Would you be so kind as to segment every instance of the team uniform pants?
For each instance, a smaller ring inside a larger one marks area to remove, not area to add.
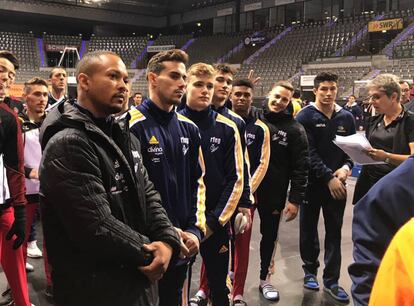
[[[234,275],[232,296],[242,295],[243,297],[244,292],[244,288],[248,270],[250,248],[250,244],[252,229],[252,223],[248,230],[246,230],[242,233],[237,234],[234,239],[233,258],[233,269]],[[255,206],[250,207],[252,222],[254,216]]]
[[[229,236],[227,227],[220,227],[206,240],[201,243],[200,251],[205,267],[208,284],[210,290],[210,294],[213,306],[222,306],[229,305],[228,295],[229,291],[226,284],[226,279],[228,274],[229,260]]]
[[[25,263],[22,246],[15,250],[13,249],[14,237],[8,241],[6,240],[6,236],[12,226],[14,219],[14,211],[12,207],[10,207],[0,211],[0,249],[1,255],[0,253],[1,264],[11,289],[13,299],[16,306],[30,306],[28,291],[27,280],[25,268]]]
[[[273,212],[268,209],[262,208],[267,206],[258,204],[258,210],[260,218],[260,232],[262,236],[260,243],[260,256],[261,260],[260,279],[266,281],[267,275],[272,272],[268,269],[273,266],[275,252],[278,235],[279,226],[281,217],[281,212],[277,211],[273,211]]]
[[[184,264],[182,265],[178,265],[170,266],[164,274],[162,279],[158,282],[159,296],[160,301],[159,306],[182,306],[182,290],[187,274],[188,264]]]
[[[27,262],[27,244],[30,238],[30,234],[32,229],[33,222],[34,220],[39,207],[39,203],[27,203],[26,208],[26,236],[25,241],[23,245],[23,253],[25,262]],[[45,241],[43,241],[43,256],[45,273],[46,277],[47,285],[51,285],[52,283],[50,269],[48,262],[46,250],[45,245]]]
[[[325,252],[324,261],[325,265],[323,277],[325,287],[329,287],[334,284],[337,284],[340,276],[341,258],[341,232],[346,201],[333,199],[327,186],[326,185],[312,184],[307,188],[307,201],[301,206],[300,213],[300,252],[303,263],[303,267],[305,274],[312,274],[316,275],[319,264],[318,258],[320,251],[320,247],[318,235],[318,222],[321,208],[323,213],[325,229]]]

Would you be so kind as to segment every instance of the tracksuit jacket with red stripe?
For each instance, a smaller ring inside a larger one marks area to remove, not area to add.
[[[232,121],[214,111],[209,107],[201,111],[194,111],[187,106],[179,112],[193,121],[199,128],[201,136],[201,144],[206,170],[204,180],[206,187],[206,222],[209,228],[214,232],[221,226],[226,226],[236,208],[243,191],[244,173],[243,156],[240,137],[236,124]]]
[[[25,194],[24,163],[22,136],[19,122],[15,113],[4,103],[0,103],[0,165],[0,182],[1,186],[0,195],[0,205],[3,204],[15,206],[24,205],[26,204]]]

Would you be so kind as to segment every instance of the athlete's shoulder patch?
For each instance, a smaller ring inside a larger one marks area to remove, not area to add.
[[[194,122],[183,115],[179,113],[175,113],[177,114],[177,119],[180,121],[189,123],[195,126],[196,128],[197,126]]]
[[[142,121],[146,119],[146,118],[142,113],[141,111],[135,108],[132,108],[129,112],[131,119],[130,117],[129,126],[131,127],[136,123]]]

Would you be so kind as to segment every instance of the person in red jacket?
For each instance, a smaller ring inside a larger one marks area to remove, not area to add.
[[[26,203],[25,192],[24,168],[22,136],[17,116],[2,99],[0,102],[0,211],[0,238],[1,264],[11,288],[11,290],[15,305],[20,306],[30,305],[27,284],[24,258],[21,246],[25,238],[25,207]],[[5,58],[0,58],[0,97],[4,97],[12,78],[11,76],[12,70],[8,69],[14,65]]]

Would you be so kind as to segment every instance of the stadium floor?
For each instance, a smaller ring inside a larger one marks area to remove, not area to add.
[[[280,291],[280,301],[276,303],[272,303],[264,299],[258,291],[260,262],[259,257],[259,248],[260,238],[258,216],[256,212],[250,248],[250,261],[244,296],[246,301],[249,306],[277,305],[284,306],[310,306],[321,305],[325,306],[344,305],[335,301],[328,295],[321,290],[317,292],[307,290],[302,287],[303,274],[301,266],[302,264],[299,253],[299,225],[298,218],[293,221],[288,223],[282,222],[279,231],[279,241],[275,258],[276,266],[276,271],[272,279],[272,284]],[[344,223],[342,233],[342,260],[340,284],[349,294],[351,281],[347,272],[347,267],[352,261],[352,242],[351,238],[352,206],[351,201],[353,194],[355,183],[355,178],[350,178],[348,184],[348,201],[345,212]],[[29,287],[31,302],[37,306],[46,306],[53,305],[47,299],[44,294],[45,284],[45,279],[42,259],[29,259],[29,262],[35,267],[35,271],[28,274]],[[198,257],[194,267],[191,288],[191,294],[195,293],[198,287],[199,271],[200,261]],[[324,228],[322,215],[319,224],[320,243],[323,247]],[[5,281],[4,272],[0,272],[0,289],[2,292],[6,285]],[[323,251],[320,255],[321,266],[323,269]],[[321,284],[322,269],[320,268],[318,278]],[[39,248],[42,244],[41,241],[38,242]]]

